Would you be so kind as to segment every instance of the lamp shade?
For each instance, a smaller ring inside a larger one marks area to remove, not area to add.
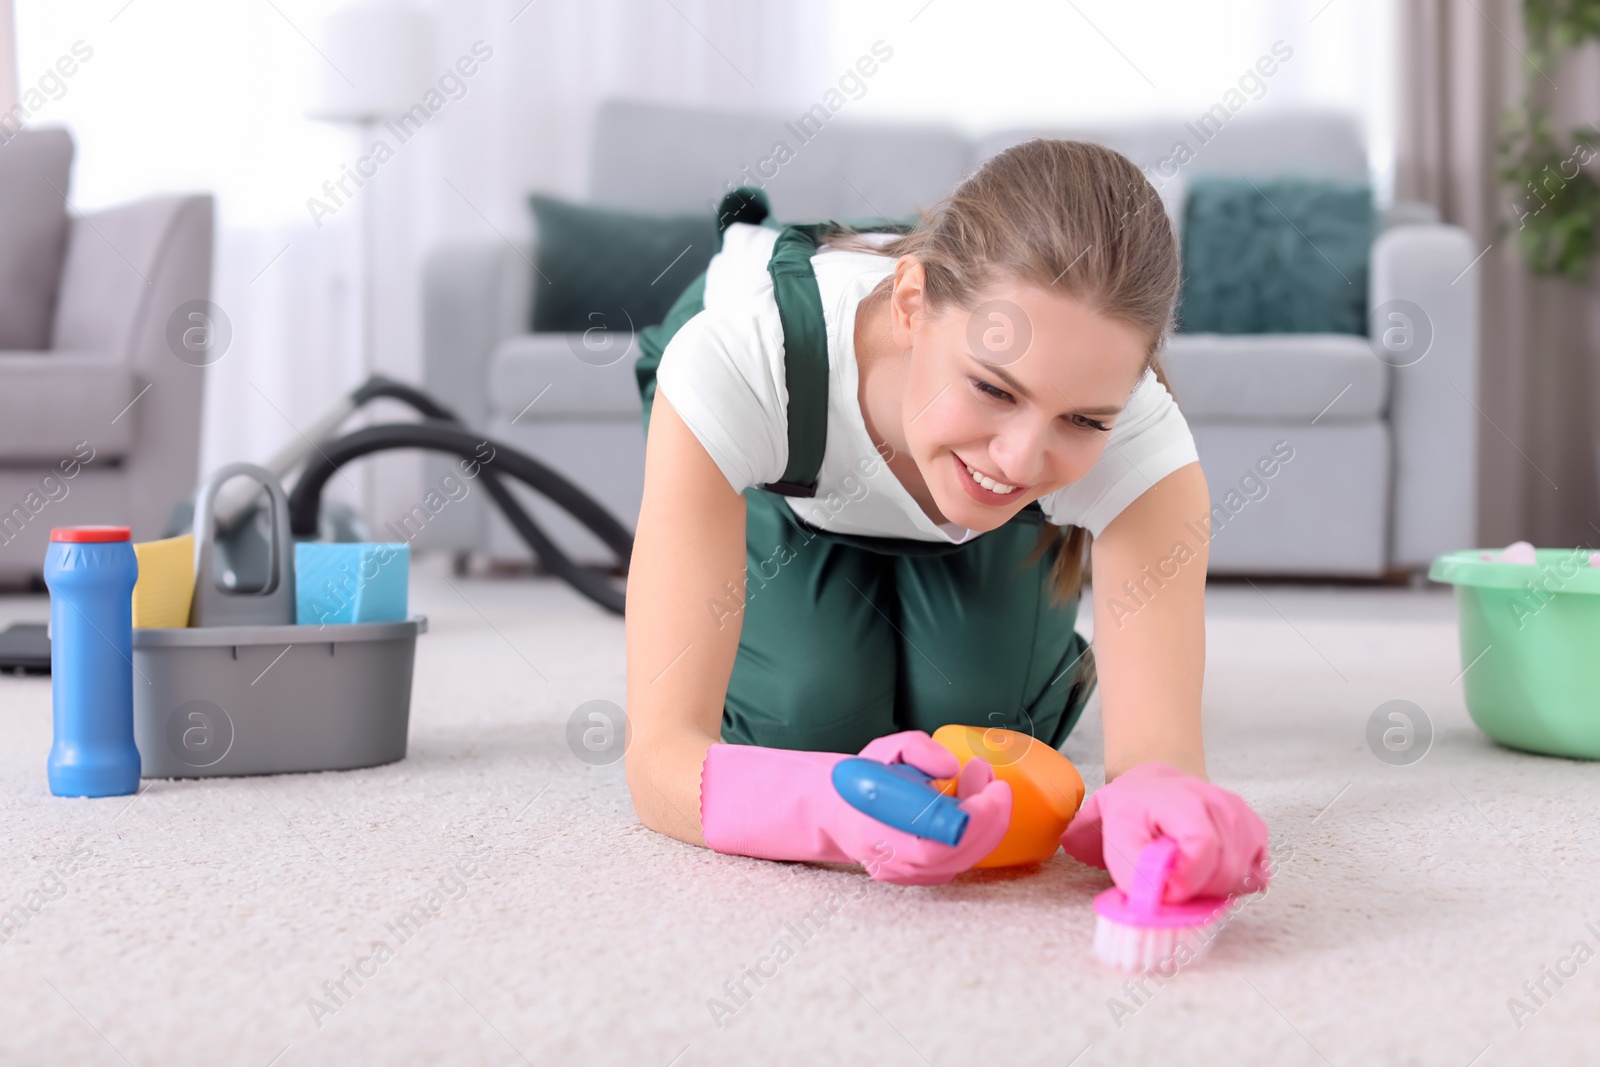
[[[434,27],[431,14],[405,3],[366,0],[339,8],[324,19],[318,28],[317,48],[325,58],[318,60],[306,117],[337,122],[364,122],[397,116],[413,106],[433,80]]]

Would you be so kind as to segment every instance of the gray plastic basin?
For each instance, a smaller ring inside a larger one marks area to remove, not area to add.
[[[426,631],[426,617],[418,615],[404,621],[321,626],[237,625],[133,630],[135,737],[145,778],[250,775],[360,768],[398,761],[406,752],[416,636]]]

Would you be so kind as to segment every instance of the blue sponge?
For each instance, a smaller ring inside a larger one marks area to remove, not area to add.
[[[403,621],[407,616],[409,545],[402,543],[335,543],[301,542],[295,544],[295,587],[298,625],[311,625]]]

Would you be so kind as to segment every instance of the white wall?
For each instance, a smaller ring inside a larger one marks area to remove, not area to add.
[[[1196,115],[1217,102],[1277,40],[1294,50],[1250,107],[1264,110],[1317,106],[1349,111],[1363,121],[1379,193],[1386,196],[1392,186],[1396,0],[1204,0],[1072,0],[984,0],[980,3],[918,0],[866,3],[855,0],[832,0],[834,67],[842,68],[878,36],[894,41],[896,54],[853,110],[854,114],[954,122],[972,131],[1011,126],[1086,124],[1140,118]]]

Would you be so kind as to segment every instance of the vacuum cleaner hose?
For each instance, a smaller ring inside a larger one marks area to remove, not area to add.
[[[611,549],[624,573],[632,554],[633,535],[598,503],[558,473],[524,453],[462,427],[450,411],[403,383],[374,377],[352,395],[359,405],[381,395],[406,402],[428,417],[428,421],[368,426],[320,445],[308,461],[288,500],[291,531],[298,538],[316,534],[322,489],[343,464],[374,452],[404,448],[443,452],[479,463],[484,487],[514,527],[548,569],[603,608],[622,615],[625,601],[623,592],[602,573],[574,562],[552,541],[501,482],[501,475],[519,480],[565,510]],[[493,450],[490,460],[482,460],[480,451],[485,444]]]
[[[374,374],[350,394],[348,399],[353,408],[358,409],[373,399],[382,398],[393,399],[407,404],[425,418],[460,424],[462,420],[452,411],[421,391],[405,383],[380,374]]]

